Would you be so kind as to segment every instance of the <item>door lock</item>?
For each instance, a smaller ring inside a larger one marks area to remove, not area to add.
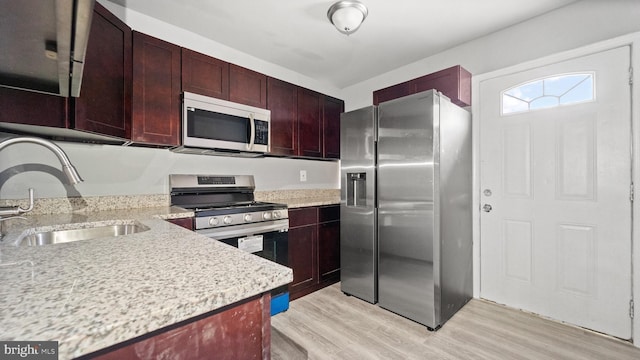
[[[484,206],[482,208],[483,211],[488,213],[489,212],[492,210],[492,206],[489,204],[484,204]]]

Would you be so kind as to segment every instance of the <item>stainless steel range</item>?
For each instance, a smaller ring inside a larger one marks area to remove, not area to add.
[[[193,175],[173,174],[169,177],[171,192],[171,204],[193,210],[195,214],[195,232],[215,239],[285,266],[288,266],[288,231],[289,225],[287,204],[282,204],[256,201],[254,196],[255,184],[253,176],[249,175]],[[272,291],[271,314],[274,315],[289,308],[289,295],[286,285]]]

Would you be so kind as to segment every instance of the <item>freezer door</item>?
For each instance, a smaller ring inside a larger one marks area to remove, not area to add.
[[[438,131],[434,127],[434,114],[438,114],[437,94],[430,91],[379,104],[378,117],[378,195],[379,285],[378,300],[380,306],[432,328],[436,328],[437,293],[434,289],[434,253],[435,216],[434,208],[435,198],[434,190],[436,159],[434,155],[434,141]]]
[[[373,303],[377,301],[377,253],[376,234],[375,187],[376,175],[375,171],[376,143],[376,107],[369,107],[341,114],[341,227],[341,288],[343,292]]]

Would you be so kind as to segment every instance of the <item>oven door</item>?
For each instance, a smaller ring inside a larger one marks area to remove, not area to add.
[[[195,230],[196,232],[203,235],[228,244],[259,256],[285,266],[288,266],[288,219],[282,219],[280,220],[251,224]]]

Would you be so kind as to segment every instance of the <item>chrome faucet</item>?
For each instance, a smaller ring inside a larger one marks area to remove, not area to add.
[[[41,138],[24,136],[22,137],[9,138],[0,142],[0,151],[6,147],[18,143],[32,143],[41,145],[52,151],[58,158],[62,165],[63,171],[71,184],[77,184],[83,181],[75,168],[71,163],[65,152],[59,147],[52,142]],[[26,209],[19,206],[7,208],[0,208],[0,219],[3,217],[13,217],[31,211],[34,205],[33,189],[29,189],[29,205]]]

